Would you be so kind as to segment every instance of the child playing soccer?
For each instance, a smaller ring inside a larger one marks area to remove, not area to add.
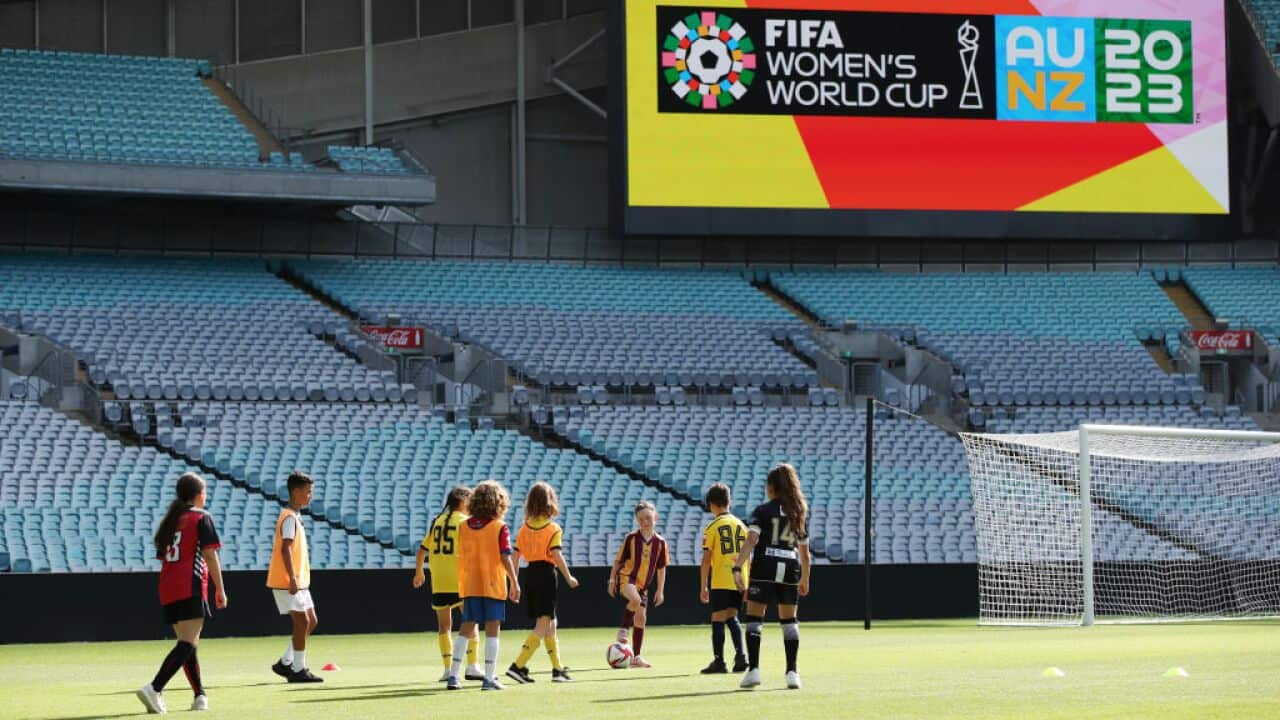
[[[314,632],[318,622],[314,604],[310,591],[310,570],[308,549],[300,511],[310,503],[313,492],[313,479],[303,472],[295,471],[287,478],[288,504],[281,512],[276,522],[267,585],[272,590],[279,614],[290,616],[292,624],[292,638],[284,654],[272,667],[273,672],[287,679],[288,683],[318,683],[324,681],[308,669],[305,662],[305,651],[308,636]]]
[[[767,477],[766,490],[769,501],[754,510],[748,526],[748,536],[732,570],[738,589],[748,591],[746,639],[750,666],[740,683],[741,688],[753,688],[761,684],[759,661],[762,623],[769,604],[777,604],[786,657],[786,684],[789,689],[798,689],[802,686],[797,670],[799,631],[797,616],[798,598],[809,595],[810,561],[806,521],[807,505],[795,468],[785,463],[772,468]],[[748,559],[750,583],[749,590],[743,580]]]
[[[447,683],[452,659],[452,610],[462,605],[458,592],[458,573],[457,542],[459,526],[466,521],[471,489],[458,485],[449,492],[444,509],[435,518],[416,555],[416,568],[412,583],[415,589],[425,585],[424,562],[430,555],[431,583],[431,605],[436,614],[438,631],[438,642],[443,664],[443,674],[438,681]],[[477,637],[474,633],[468,640],[465,679],[470,680],[483,680],[483,673],[476,664]]]
[[[744,599],[743,592],[736,587],[732,571],[736,559],[746,541],[746,525],[729,512],[731,497],[729,487],[722,483],[715,483],[708,490],[705,497],[705,505],[715,517],[704,530],[700,577],[700,602],[711,605],[713,660],[701,674],[721,674],[729,672],[723,657],[726,626],[730,632],[735,651],[733,672],[743,672],[748,666],[743,650],[742,628],[736,617]]]
[[[482,690],[505,690],[496,678],[500,625],[505,619],[505,600],[519,601],[521,592],[513,559],[509,528],[502,519],[510,506],[510,499],[504,488],[494,480],[479,483],[473,491],[469,504],[470,517],[458,527],[458,585],[463,605],[460,635],[454,640],[448,690],[461,689],[459,677],[467,644],[467,638],[474,635],[479,624],[483,624],[486,636],[485,649],[485,669]]]
[[[538,482],[532,486],[527,496],[525,507],[525,521],[518,533],[513,563],[517,565],[522,554],[529,563],[525,570],[524,600],[529,618],[535,621],[535,627],[527,638],[517,659],[508,669],[506,674],[518,683],[533,683],[527,665],[540,643],[545,644],[552,666],[552,682],[572,682],[567,669],[562,666],[558,650],[556,607],[558,590],[556,571],[563,575],[570,588],[576,588],[579,584],[570,572],[562,553],[562,528],[552,520],[559,514],[559,501],[555,490],[547,482]]]
[[[176,494],[158,528],[154,540],[157,558],[162,562],[159,585],[159,595],[166,623],[172,626],[178,641],[166,658],[151,683],[138,690],[136,694],[150,714],[165,714],[167,710],[161,692],[179,668],[184,670],[194,694],[191,711],[208,711],[208,700],[202,684],[197,648],[205,618],[211,616],[208,603],[208,581],[213,580],[217,608],[224,609],[228,605],[217,549],[221,546],[210,515],[204,509],[206,502],[205,483],[199,475],[189,472],[180,476],[176,484]]]
[[[655,530],[657,520],[656,507],[650,501],[640,501],[635,507],[635,517],[639,529],[626,536],[615,558],[607,587],[610,598],[620,593],[627,603],[617,637],[618,642],[625,643],[630,628],[633,651],[631,667],[652,667],[641,655],[647,617],[648,585],[656,576],[657,582],[653,599],[655,607],[663,604],[668,555],[666,542]]]

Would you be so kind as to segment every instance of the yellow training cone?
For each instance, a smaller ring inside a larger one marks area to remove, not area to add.
[[[1061,668],[1055,667],[1047,667],[1041,672],[1042,677],[1049,678],[1058,678],[1065,677],[1066,673]]]
[[[1181,667],[1172,667],[1163,673],[1163,676],[1169,678],[1184,678],[1189,677],[1188,671]]]

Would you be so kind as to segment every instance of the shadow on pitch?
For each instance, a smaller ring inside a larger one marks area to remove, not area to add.
[[[680,693],[661,695],[649,695],[638,697],[614,698],[594,700],[593,703],[602,703],[606,704],[628,702],[634,702],[638,703],[653,700],[662,700],[692,698],[699,698],[717,695],[755,694],[781,691],[785,688],[769,688],[765,689],[746,690],[740,689],[709,692],[702,692]]]
[[[611,676],[607,678],[602,678],[582,680],[576,680],[571,684],[599,683],[604,682],[611,683],[625,681],[652,680],[657,679],[684,678],[692,677],[692,673],[685,673],[681,674],[669,674],[657,675],[639,674],[622,677]],[[579,672],[575,670],[575,674]]]
[[[414,688],[412,689],[390,690],[379,692],[355,695],[325,696],[303,699],[291,700],[292,702],[309,704],[318,703],[365,701],[379,701],[399,699],[428,697],[451,692],[444,688]],[[474,688],[464,688],[464,690],[470,689],[479,690],[480,686],[475,684]],[[351,688],[332,688],[347,690]]]
[[[206,690],[215,691],[220,689],[239,688],[248,688],[272,686],[286,686],[285,682],[260,682],[258,683],[230,684],[205,684]],[[95,694],[99,696],[132,695],[136,695],[136,690],[123,690],[100,693]]]
[[[50,720],[109,720],[113,717],[132,717],[135,715],[147,715],[147,710],[141,710],[136,712],[122,712],[118,715],[80,715],[64,717],[50,717]]]

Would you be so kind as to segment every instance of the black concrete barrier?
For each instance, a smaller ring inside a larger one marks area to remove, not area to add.
[[[171,635],[161,616],[157,595],[157,573],[111,573],[103,574],[0,574],[0,643],[165,639]],[[415,590],[411,588],[412,569],[395,570],[329,570],[312,572],[312,586],[321,634],[415,632],[435,629],[427,588]],[[873,608],[876,619],[977,617],[977,573],[975,565],[919,565],[874,565]],[[241,571],[224,573],[231,605],[206,624],[205,637],[287,635],[289,622],[278,615],[263,572]],[[863,613],[863,567],[853,565],[814,566],[810,596],[800,602],[801,619],[862,621]],[[607,567],[584,567],[573,570],[582,585],[574,591],[561,584],[559,615],[561,627],[609,627],[619,623],[623,603],[606,595]],[[668,570],[666,603],[650,611],[650,626],[707,623],[709,610],[698,602],[698,567],[673,567]],[[508,628],[531,627],[522,607],[508,606]]]

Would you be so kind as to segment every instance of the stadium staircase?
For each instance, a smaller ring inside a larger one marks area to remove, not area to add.
[[[1165,283],[1161,285],[1162,289],[1187,320],[1190,327],[1194,330],[1206,330],[1213,329],[1214,325],[1212,316],[1203,303],[1180,277],[1176,283]]]
[[[273,152],[284,153],[285,149],[278,139],[274,137],[261,120],[254,115],[244,103],[225,83],[214,77],[205,77],[202,82],[244,126],[256,139],[259,149],[259,159],[264,162],[268,160]]]

